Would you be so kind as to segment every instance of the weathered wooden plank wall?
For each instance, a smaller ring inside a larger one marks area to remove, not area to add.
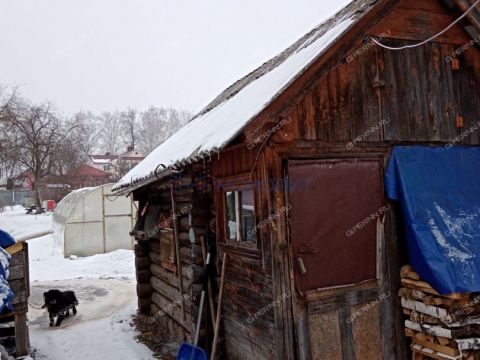
[[[456,69],[448,58],[454,50],[472,41],[460,25],[431,43],[416,49],[395,52],[371,46],[351,60],[338,63],[320,78],[309,77],[309,90],[299,90],[295,84],[281,96],[282,104],[275,103],[259,117],[260,122],[253,122],[243,134],[246,139],[254,138],[285,119],[289,122],[275,133],[259,159],[267,158],[263,172],[265,178],[282,178],[281,159],[347,156],[360,156],[378,153],[386,154],[394,143],[449,143],[462,133],[467,136],[456,144],[480,145],[480,51],[472,45],[458,57],[460,66]],[[438,32],[454,20],[455,15],[447,12],[439,1],[402,0],[390,14],[365,32],[377,35],[383,32],[391,39],[380,40],[391,46],[400,46],[422,40]],[[396,305],[396,298],[393,296],[380,304],[378,311],[382,322],[384,353],[402,359],[406,356],[403,337],[399,325],[400,315]],[[387,223],[387,252],[381,261],[392,273],[381,274],[388,282],[380,285],[380,289],[396,291],[398,264],[403,258],[402,245],[397,233],[397,219],[392,212]],[[260,234],[272,240],[272,259],[282,259],[285,265],[289,260],[278,244],[286,240],[286,230],[277,233],[269,228],[270,234]],[[264,196],[272,214],[279,209],[279,200],[286,196],[282,188]],[[279,284],[277,279],[285,276],[285,269],[279,266],[273,268],[274,295]],[[368,342],[360,341],[361,329],[354,329],[356,347],[368,353]],[[310,347],[318,355],[321,348],[318,338],[312,337]],[[308,341],[302,333],[302,328],[296,328],[297,340],[304,346]],[[364,46],[360,37],[345,57]],[[305,353],[299,358],[311,359],[312,353],[305,347]],[[459,128],[455,125],[460,115],[464,120],[464,126]],[[312,330],[318,324],[311,318],[308,325]],[[354,151],[345,145],[354,141]],[[286,219],[280,219],[284,226],[288,228]],[[328,337],[327,330],[321,333]]]
[[[366,133],[360,142],[393,141],[434,141],[449,142],[463,131],[478,124],[480,111],[480,97],[476,95],[480,88],[480,51],[475,48],[468,49],[472,54],[465,54],[461,58],[459,70],[452,70],[452,63],[444,60],[456,49],[452,45],[433,43],[419,48],[397,52],[373,48],[349,64],[343,64],[335,68],[310,91],[286,116],[298,120],[298,140],[320,140],[326,142],[349,142]],[[472,131],[465,139],[466,144],[479,144],[479,132]],[[457,115],[464,117],[464,128],[459,130],[456,126]],[[391,40],[387,44],[398,46],[405,45],[407,41]],[[375,81],[380,83],[378,92],[373,85]]]
[[[256,155],[260,149],[260,145],[248,150],[246,143],[232,147],[222,153],[220,159],[212,159],[212,178],[215,185],[215,196],[218,214],[218,221],[217,236],[220,252],[228,252],[228,263],[226,271],[223,313],[223,329],[225,336],[224,348],[228,359],[270,359],[275,358],[275,324],[274,311],[268,311],[254,321],[247,321],[251,316],[273,301],[273,286],[271,262],[271,245],[269,236],[259,236],[261,253],[253,256],[248,253],[244,254],[233,247],[227,245],[223,236],[222,221],[223,212],[221,208],[222,200],[222,186],[226,184],[235,184],[237,180],[235,176],[240,175],[248,177],[255,165]],[[258,186],[256,194],[256,207],[257,219],[263,219],[268,217],[268,209],[261,205],[268,205],[265,200],[265,187]],[[253,183],[257,183],[257,166],[251,178]]]
[[[468,34],[458,25],[433,43],[414,49],[399,51],[388,51],[372,45],[351,59],[335,67],[293,106],[281,116],[295,120],[289,125],[291,132],[298,133],[297,140],[319,140],[325,142],[348,142],[368,132],[361,142],[392,141],[437,141],[448,142],[463,131],[477,124],[480,111],[480,97],[475,95],[480,88],[480,52],[476,46],[471,45],[463,54],[456,56],[460,62],[460,68],[456,71],[447,58],[454,50],[471,41]],[[390,46],[400,46],[424,39],[443,29],[455,17],[446,11],[438,1],[425,1],[403,0],[392,14],[378,23],[369,33],[373,34],[386,33],[390,39],[379,39]],[[465,140],[465,144],[478,144],[480,132],[472,132]],[[464,129],[456,129],[456,116],[464,117]],[[357,42],[350,54],[366,45],[361,42]],[[368,131],[377,127],[382,119],[386,123],[376,131]]]
[[[356,140],[354,153],[358,156],[375,154],[385,158],[391,145],[398,143],[447,143],[467,129],[478,124],[480,111],[480,51],[472,45],[458,57],[460,67],[456,69],[444,58],[471,39],[459,25],[433,43],[416,49],[394,52],[371,46],[348,61],[344,59],[364,45],[361,40],[364,33],[377,35],[385,32],[389,38],[385,43],[398,46],[427,38],[447,26],[455,18],[436,0],[403,0],[395,3],[395,10],[376,23],[375,12],[358,25],[362,32],[356,41],[349,40],[350,50],[344,53],[343,62],[335,62],[334,49],[346,49],[346,44],[336,44],[323,60],[306,71],[301,79],[275,101],[230,147],[212,159],[212,176],[215,187],[215,205],[210,214],[222,219],[221,181],[251,174],[255,183],[265,183],[256,192],[257,222],[279,212],[286,203],[283,187],[270,187],[284,179],[282,160],[289,158],[313,158],[323,156],[350,156],[353,152],[345,145]],[[219,251],[229,253],[223,311],[224,357],[231,359],[259,359],[290,358],[284,347],[293,343],[291,304],[287,301],[250,323],[246,319],[290,289],[290,259],[288,253],[288,215],[282,212],[274,222],[258,230],[257,235],[260,242],[260,255],[243,254],[225,244],[220,223],[216,229]],[[174,276],[161,267],[162,247],[156,237],[142,243],[145,247],[137,250],[138,282],[147,285],[139,288],[140,303],[153,314],[180,295]],[[186,289],[198,289],[197,278],[201,261],[197,240],[189,244],[189,224],[180,218],[181,258]],[[396,230],[395,217],[391,214],[391,221],[387,223],[390,271],[396,271],[401,252]],[[327,330],[338,331],[334,326],[324,329],[309,314],[301,320],[324,339],[312,338],[310,347],[317,353],[321,353],[321,341],[338,341],[337,337],[328,338]],[[390,332],[399,317],[389,300],[394,303],[393,297],[381,304],[372,320],[382,319],[384,332]],[[152,186],[145,192],[144,204],[148,200],[161,206],[160,211],[169,212],[168,189]],[[284,119],[288,123],[275,133],[265,148],[258,144],[250,147],[248,142]],[[185,333],[178,305],[166,318],[169,322],[165,326],[171,333]],[[298,346],[306,348],[301,358],[311,358],[307,336],[298,327],[295,334]],[[479,145],[480,131],[470,131],[461,143]],[[353,330],[357,334],[355,346],[368,353],[368,344],[360,338],[361,329]],[[402,342],[402,334],[385,333],[384,338]],[[187,306],[189,322],[196,316],[195,307]],[[464,128],[456,128],[457,116],[464,118]],[[393,344],[383,344],[386,354],[392,353]],[[194,208],[207,210],[210,199]],[[389,10],[385,5],[377,14],[384,15]],[[198,227],[205,224],[204,217],[199,216]],[[397,350],[397,357],[401,359],[405,352]],[[384,273],[384,277],[392,276],[394,282],[397,275]],[[328,69],[321,64],[333,65]],[[159,238],[171,236],[165,233]],[[339,323],[336,317],[331,323]]]

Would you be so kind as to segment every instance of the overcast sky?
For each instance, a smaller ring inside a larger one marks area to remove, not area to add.
[[[19,87],[21,93],[35,102],[51,101],[67,116],[81,109],[96,111],[122,109],[129,106],[144,109],[151,105],[182,108],[194,112],[201,108],[223,89],[285,48],[328,16],[334,14],[350,0],[240,0],[63,0],[0,0],[0,84]]]

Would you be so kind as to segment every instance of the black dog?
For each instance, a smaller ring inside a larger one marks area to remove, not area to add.
[[[73,315],[76,315],[77,311],[75,307],[79,303],[73,291],[62,291],[54,289],[44,293],[44,304],[41,308],[47,308],[48,312],[49,312],[50,326],[54,326],[54,320],[57,316],[57,320],[55,326],[60,326],[61,323],[65,318],[70,316],[70,309],[72,309]]]

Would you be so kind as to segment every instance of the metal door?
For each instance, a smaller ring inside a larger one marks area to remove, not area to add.
[[[298,304],[303,307],[304,323],[310,344],[309,354],[305,358],[320,359],[365,359],[382,359],[380,320],[380,308],[385,294],[380,294],[377,279],[377,255],[378,221],[388,209],[384,204],[382,173],[382,162],[378,159],[357,159],[295,160],[288,163],[290,218],[290,232],[294,281]]]

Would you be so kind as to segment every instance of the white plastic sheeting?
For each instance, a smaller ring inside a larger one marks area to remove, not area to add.
[[[67,195],[58,205],[53,215],[53,227],[56,241],[63,243],[65,258],[71,255],[86,256],[109,252],[119,249],[133,250],[133,238],[128,235],[135,222],[135,207],[131,199],[124,196],[118,196],[112,193],[112,183],[96,187],[79,189]]]

